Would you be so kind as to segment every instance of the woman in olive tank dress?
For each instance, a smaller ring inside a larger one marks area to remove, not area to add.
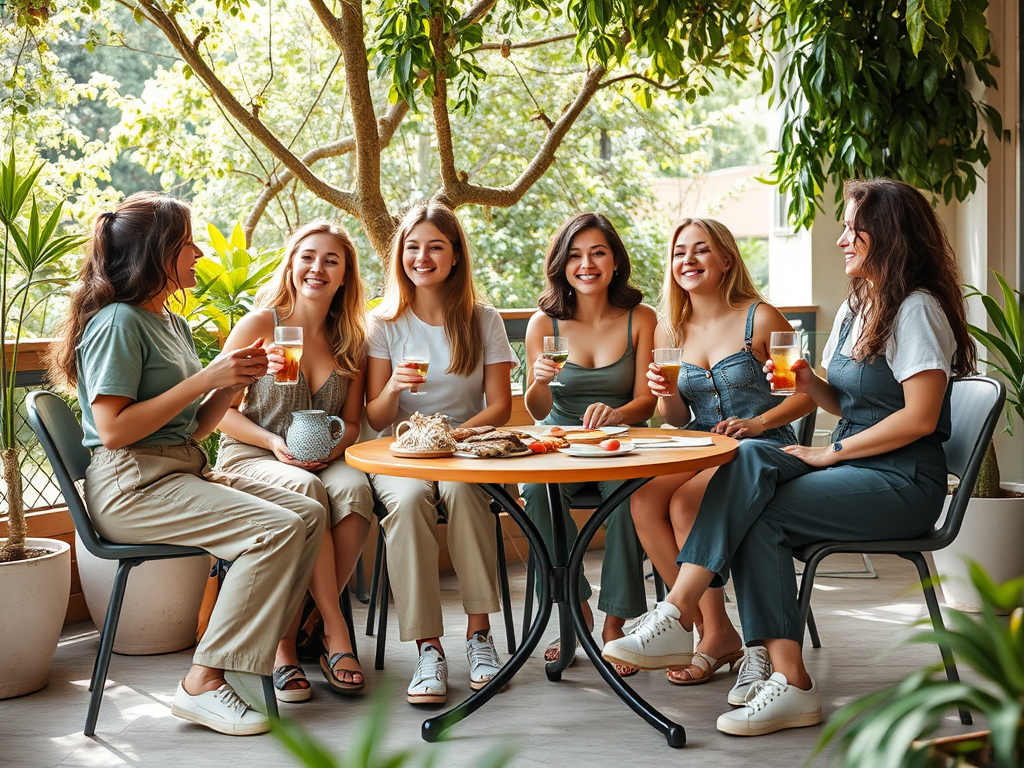
[[[620,425],[644,425],[653,412],[655,398],[646,385],[645,374],[652,359],[653,335],[657,320],[653,309],[641,303],[643,293],[629,282],[631,267],[627,251],[610,221],[602,214],[586,213],[569,218],[554,236],[546,257],[547,288],[538,300],[539,311],[530,319],[526,339],[528,365],[524,403],[533,417],[543,424],[592,428]],[[604,642],[622,636],[624,620],[640,615],[647,607],[642,568],[642,553],[630,516],[628,502],[623,502],[608,519],[598,607],[607,614],[602,633]],[[550,550],[552,546],[551,520],[544,485],[528,484],[523,489],[526,512],[536,524]],[[553,362],[542,355],[545,336],[563,336],[569,341],[568,360],[560,372]],[[592,627],[594,618],[586,601],[592,592],[584,579],[579,586],[585,615]],[[600,482],[601,499],[607,498],[621,482]],[[577,534],[576,524],[567,514],[567,541],[571,545]],[[579,484],[562,484],[565,508]],[[557,640],[549,646],[544,656],[552,661],[560,651]],[[636,668],[619,664],[619,674],[635,674]],[[561,387],[550,386],[556,373]]]

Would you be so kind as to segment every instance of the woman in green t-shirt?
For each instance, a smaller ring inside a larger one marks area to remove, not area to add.
[[[273,670],[275,648],[301,601],[324,536],[325,514],[322,505],[291,491],[247,478],[212,472],[198,440],[213,432],[237,392],[266,373],[267,356],[261,341],[219,356],[204,369],[198,359],[186,321],[165,308],[170,294],[196,286],[195,265],[202,254],[193,241],[189,210],[184,202],[148,191],[127,197],[114,211],[101,214],[95,222],[78,283],[51,362],[53,372],[78,391],[86,445],[94,450],[85,481],[86,504],[98,533],[113,542],[197,546],[233,563],[225,578],[207,630],[196,649],[191,669],[177,687],[172,714],[234,736],[268,731],[268,717],[247,705],[224,679],[225,669],[268,676]]]

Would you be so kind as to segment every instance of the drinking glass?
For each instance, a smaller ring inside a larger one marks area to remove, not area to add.
[[[569,349],[567,337],[559,336],[547,336],[543,338],[543,351],[542,356],[554,362],[560,372],[568,358],[568,353]],[[552,386],[562,387],[564,385],[557,381],[557,373],[548,384]]]
[[[658,396],[668,397],[676,395],[681,364],[682,348],[657,348],[653,350],[654,363],[660,367],[662,377],[666,379],[666,391]]]
[[[772,395],[783,396],[788,396],[796,393],[796,375],[792,368],[793,364],[801,357],[802,347],[799,333],[794,332],[772,332],[770,338],[770,355],[774,365],[773,378],[770,383]]]
[[[275,384],[289,386],[297,384],[300,364],[303,348],[303,327],[281,326],[275,326],[274,337],[275,346],[280,347],[285,360],[283,368],[275,374]]]
[[[426,344],[414,343],[408,343],[404,345],[402,361],[399,365],[407,367],[414,367],[418,373],[425,378],[427,375],[429,364],[429,346]],[[420,385],[415,385],[408,392],[413,395],[421,395]]]

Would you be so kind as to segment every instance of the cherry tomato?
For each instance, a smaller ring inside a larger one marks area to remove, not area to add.
[[[619,440],[613,438],[604,441],[600,443],[601,447],[608,451],[613,451],[617,450],[622,446]]]
[[[546,453],[546,447],[544,443],[539,441],[531,443],[528,446],[533,453]]]

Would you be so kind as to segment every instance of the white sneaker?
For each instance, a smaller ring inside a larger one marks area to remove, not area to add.
[[[266,715],[252,708],[226,683],[215,690],[193,695],[188,694],[180,682],[172,706],[172,714],[178,717],[207,727],[218,732],[230,735],[253,735],[267,732],[269,728],[269,721]]]
[[[767,680],[774,671],[767,650],[762,646],[752,646],[747,648],[739,669],[737,680],[728,695],[728,704],[735,706],[743,706],[746,700],[746,696],[754,683]]]
[[[447,661],[437,648],[431,645],[425,645],[421,647],[419,657],[413,678],[407,690],[407,700],[413,704],[442,704],[446,702],[448,673]]]
[[[665,601],[657,604],[653,610],[644,615],[631,632],[623,637],[606,643],[602,652],[603,658],[609,662],[637,667],[648,670],[688,666],[693,659],[693,632],[684,629],[678,620],[680,616],[679,610],[669,602]]]
[[[747,696],[744,707],[722,714],[717,721],[717,729],[724,733],[740,736],[757,736],[784,729],[816,725],[823,721],[819,695],[812,679],[812,686],[807,692],[789,684],[783,673],[775,672],[767,680],[754,684]]]
[[[471,686],[473,690],[481,690],[498,672],[502,666],[492,639],[489,633],[480,632],[473,635],[466,643],[466,651],[470,666],[470,672]]]

